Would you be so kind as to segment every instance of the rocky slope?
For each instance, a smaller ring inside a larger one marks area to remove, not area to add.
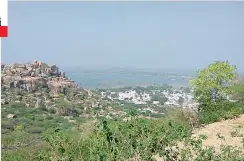
[[[51,91],[50,95],[54,96],[61,92],[62,92],[67,88],[75,88],[79,87],[75,84],[75,82],[66,77],[64,72],[60,72],[58,67],[55,65],[49,66],[46,64],[42,62],[38,61],[34,61],[33,63],[23,64],[11,64],[7,66],[2,66],[2,71],[1,75],[2,79],[1,81],[3,89],[10,88],[16,88],[30,92],[34,92],[38,90],[40,88],[47,87],[52,90]]]
[[[33,108],[46,107],[44,108],[56,107],[58,113],[66,116],[73,112],[69,109],[75,106],[79,106],[83,111],[87,111],[91,108],[96,107],[108,107],[109,103],[101,99],[101,97],[88,90],[85,90],[79,87],[78,86],[75,81],[72,80],[65,75],[65,72],[61,72],[56,65],[49,65],[40,61],[33,61],[32,63],[18,64],[2,65],[1,78],[1,89],[2,93],[1,104],[3,105],[15,102],[23,103],[27,107]]]

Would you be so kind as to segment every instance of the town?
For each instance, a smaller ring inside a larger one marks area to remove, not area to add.
[[[125,102],[134,104],[139,105],[146,105],[165,106],[174,107],[189,108],[194,109],[198,105],[193,99],[193,90],[188,87],[175,88],[171,86],[167,85],[157,85],[159,86],[138,87],[127,87],[123,88],[111,89],[100,90],[102,97],[111,100],[115,102],[118,101],[125,101]]]

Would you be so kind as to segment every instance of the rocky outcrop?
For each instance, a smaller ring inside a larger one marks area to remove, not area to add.
[[[40,88],[47,87],[51,90],[51,94],[53,95],[57,95],[59,93],[66,92],[64,91],[68,88],[78,88],[78,86],[75,82],[71,80],[66,77],[64,72],[60,72],[58,67],[56,65],[52,65],[50,66],[40,61],[34,61],[33,63],[21,64],[11,64],[6,66],[2,66],[1,82],[3,87],[8,88],[17,88],[23,90],[25,90],[29,92],[32,91],[32,92],[37,90]]]
[[[49,65],[45,63],[38,61],[34,61],[31,63],[21,64],[19,63],[7,65],[2,65],[1,78],[1,92],[1,105],[5,108],[12,106],[17,108],[21,106],[25,106],[27,108],[38,108],[43,111],[47,111],[54,115],[69,116],[74,116],[93,115],[92,108],[97,110],[103,107],[107,107],[109,103],[107,100],[102,100],[101,96],[88,90],[85,90],[77,86],[76,82],[67,77],[66,73],[60,70],[56,65]],[[14,118],[11,114],[8,118]]]

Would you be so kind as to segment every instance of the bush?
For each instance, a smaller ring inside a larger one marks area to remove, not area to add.
[[[44,129],[40,127],[33,127],[26,130],[26,132],[33,134],[38,134],[42,132],[43,130],[44,132]]]
[[[27,106],[23,103],[21,102],[19,103],[12,103],[10,104],[11,108],[17,109],[22,108]]]
[[[74,114],[73,115],[74,117],[78,116],[83,113],[83,110],[79,108],[75,108],[73,111]]]
[[[53,118],[53,116],[48,115],[44,118],[47,120],[52,120]]]
[[[18,124],[20,125],[15,125],[14,130],[23,131],[24,131],[25,127],[24,125]]]
[[[82,158],[85,160],[109,160],[112,158],[118,160],[125,160],[133,157],[136,155],[142,159],[140,160],[151,160],[153,155],[158,153],[168,145],[174,141],[183,139],[185,137],[189,137],[191,133],[190,127],[186,125],[180,121],[171,120],[167,119],[155,120],[150,120],[137,118],[136,114],[132,113],[131,112],[132,120],[125,122],[121,120],[112,120],[102,119],[96,124],[94,132],[90,135],[88,139],[84,140],[76,140],[80,137],[74,136],[76,132],[78,136],[80,135],[78,131],[62,130],[60,128],[52,131],[49,133],[45,134],[45,139],[47,143],[52,146],[55,153],[53,156],[58,156],[57,160],[65,157],[69,160],[77,160],[78,158]],[[74,134],[71,137],[70,134]],[[62,149],[61,151],[57,149]]]
[[[36,116],[35,119],[37,121],[43,121],[44,119],[44,117],[42,116]]]
[[[39,110],[47,112],[48,110],[45,105],[40,105]]]
[[[48,112],[51,114],[55,114],[56,113],[56,109],[54,108],[49,108]]]
[[[7,129],[1,129],[1,134],[5,134],[9,132],[9,130]]]
[[[216,122],[221,120],[221,116],[219,115],[218,111],[212,112],[214,111],[203,111],[205,112],[200,112],[198,115],[199,123],[202,124],[206,124]]]
[[[230,119],[244,113],[244,105],[236,103],[232,103],[227,101],[221,103],[218,105],[222,107],[214,110],[210,110],[200,111],[198,114],[199,120],[199,124],[208,124],[223,120]]]
[[[232,90],[232,96],[231,98],[235,100],[240,102],[240,103],[244,104],[244,83],[242,82],[234,84],[231,88]]]
[[[9,122],[2,122],[1,125],[2,129],[9,129],[13,130],[14,128],[14,124]]]

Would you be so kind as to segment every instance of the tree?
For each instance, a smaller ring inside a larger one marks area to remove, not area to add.
[[[232,91],[232,95],[231,99],[233,99],[242,103],[243,105],[244,103],[244,82],[239,82],[237,83],[236,83],[231,87]]]
[[[236,67],[232,65],[230,65],[228,61],[218,61],[214,63],[209,65],[208,67],[204,69],[199,71],[197,77],[190,82],[193,87],[194,91],[194,96],[200,105],[199,106],[199,110],[210,110],[214,108],[218,107],[218,103],[219,103],[227,98],[226,96],[231,92],[230,86],[231,86],[233,81],[236,77]]]

